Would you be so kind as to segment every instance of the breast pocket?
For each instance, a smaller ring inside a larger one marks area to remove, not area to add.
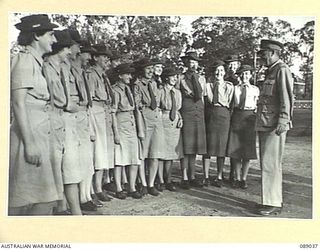
[[[275,84],[275,80],[273,79],[268,79],[264,82],[262,90],[262,93],[260,94],[268,96],[272,96],[273,95],[273,91]]]

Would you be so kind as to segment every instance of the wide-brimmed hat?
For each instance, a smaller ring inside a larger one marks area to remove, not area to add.
[[[95,53],[96,51],[91,45],[88,41],[83,41],[80,45],[80,52],[83,53]]]
[[[80,44],[86,41],[86,40],[81,38],[80,33],[79,34],[78,30],[74,29],[67,29],[70,34],[71,38],[76,42],[79,44]]]
[[[220,66],[225,66],[225,62],[221,60],[217,60],[215,61],[209,66],[211,70],[215,69]]]
[[[23,17],[19,20],[22,21],[14,26],[19,30],[24,31],[28,31],[33,32],[38,31],[53,30],[53,29],[58,27],[59,26],[55,24],[50,22],[48,15],[42,14],[39,14],[35,15],[31,15]]]
[[[132,68],[132,64],[130,63],[125,63],[118,65],[114,70],[115,74],[119,75],[124,74],[132,73],[136,71],[134,70],[136,69]]]
[[[239,56],[237,55],[230,55],[226,57],[224,61],[227,63],[233,62],[236,61],[240,61]]]
[[[159,64],[164,65],[164,64],[161,60],[157,58],[153,58],[152,60],[151,58],[151,63],[152,61],[153,65],[155,65]]]
[[[66,30],[55,30],[54,33],[55,39],[56,37],[57,42],[55,42],[52,46],[53,51],[66,47],[69,47],[77,43],[73,40],[72,39],[68,31]]]
[[[268,40],[264,39],[260,41],[260,51],[259,49],[258,54],[261,54],[262,51],[269,50],[277,50],[281,51],[283,48],[283,44],[277,41],[273,40]]]
[[[150,59],[151,58],[145,57],[143,58],[138,61],[134,63],[135,67],[142,69],[148,66],[154,65],[154,61],[153,63]]]
[[[240,75],[242,72],[249,71],[253,71],[253,67],[249,65],[241,65],[239,69],[237,70],[236,74]]]
[[[121,54],[116,50],[111,50],[111,53],[112,55],[110,59],[112,60],[116,60],[121,58]]]
[[[182,60],[187,60],[189,59],[197,61],[201,61],[203,60],[199,57],[198,56],[196,52],[187,52],[186,55],[181,57]]]
[[[182,72],[178,69],[174,67],[168,67],[164,68],[162,75],[162,77],[167,77],[177,75],[181,73]]]
[[[107,48],[105,44],[96,44],[92,46],[95,50],[96,51],[91,54],[96,55],[105,55],[109,57],[110,59],[112,56],[112,55],[111,51]]]

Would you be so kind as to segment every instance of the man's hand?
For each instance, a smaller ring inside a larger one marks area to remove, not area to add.
[[[286,125],[284,124],[278,124],[275,132],[278,136],[279,135],[286,131]]]

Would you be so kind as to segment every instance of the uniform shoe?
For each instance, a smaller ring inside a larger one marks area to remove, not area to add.
[[[124,191],[119,191],[121,192],[116,192],[115,195],[115,197],[122,200],[126,199],[127,195]]]
[[[212,182],[211,185],[213,186],[220,187],[218,188],[222,187],[222,183],[223,183],[222,179],[215,178]]]
[[[159,191],[154,187],[148,187],[148,192],[150,195],[157,196],[159,195]]]
[[[103,207],[103,203],[100,202],[96,194],[91,194],[92,200],[91,202],[95,203],[93,204],[96,205],[98,207]]]
[[[263,206],[262,208],[258,209],[258,214],[261,215],[265,216],[278,215],[281,213],[282,209],[282,207],[270,206]]]
[[[128,183],[124,183],[122,186],[122,191],[125,191],[123,192],[128,193],[130,189],[129,184]]]
[[[203,186],[203,185],[202,181],[195,179],[191,179],[190,182],[190,186],[200,188],[204,187]]]
[[[167,190],[172,191],[176,191],[176,188],[174,184],[170,182],[171,183],[166,183],[165,186]]]
[[[141,199],[142,197],[141,193],[140,193],[137,191],[132,191],[134,192],[129,192],[128,195],[129,196],[135,199]]]
[[[190,185],[188,180],[183,180],[180,182],[180,186],[182,189],[186,189],[186,190],[190,189]]]
[[[73,214],[69,211],[67,210],[63,210],[65,211],[54,212],[54,215],[57,216],[66,216],[71,215]]]
[[[247,189],[248,187],[248,185],[246,181],[244,180],[243,179],[240,183],[240,187],[243,189]]]
[[[165,188],[165,184],[163,183],[159,183],[156,185],[156,189],[160,192],[163,192]]]
[[[238,189],[239,187],[240,189],[240,184],[241,184],[239,180],[234,180],[231,184],[232,188]]]
[[[88,201],[88,202],[80,204],[80,206],[81,210],[90,211],[97,211],[97,206],[92,202],[94,201]]]
[[[114,191],[114,184],[110,183],[106,183],[104,184],[103,184],[102,188],[107,191]]]
[[[209,178],[205,178],[203,182],[203,185],[207,187],[209,186],[210,182]]]
[[[100,193],[96,193],[96,195],[98,199],[98,200],[102,201],[106,201],[107,202],[111,201],[111,197],[110,197],[104,192],[98,192]]]

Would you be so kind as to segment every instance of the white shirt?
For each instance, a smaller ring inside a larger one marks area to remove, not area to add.
[[[259,96],[259,88],[253,85],[249,84],[245,84],[241,83],[241,84],[235,86],[234,93],[234,106],[235,108],[239,108],[241,95],[243,91],[244,88],[248,88],[246,90],[245,102],[244,106],[244,110],[255,110],[257,105],[257,101]]]

